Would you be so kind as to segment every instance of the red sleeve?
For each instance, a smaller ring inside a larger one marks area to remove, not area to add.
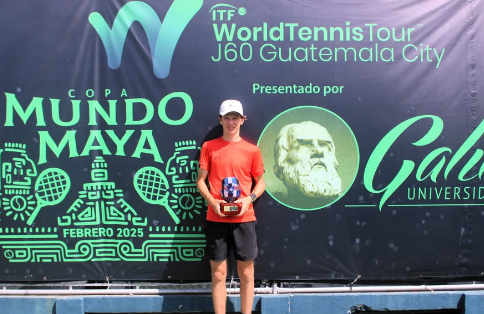
[[[257,177],[264,174],[265,173],[264,166],[261,153],[259,149],[257,148],[256,152],[254,153],[254,157],[252,163],[252,167],[251,174],[253,177]]]
[[[208,171],[210,168],[210,153],[209,151],[207,142],[205,142],[202,146],[199,163],[200,168]]]

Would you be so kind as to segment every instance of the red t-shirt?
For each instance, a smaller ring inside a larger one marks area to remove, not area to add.
[[[211,195],[216,199],[223,199],[220,192],[222,188],[222,180],[227,177],[237,177],[241,190],[240,198],[246,197],[251,194],[252,182],[252,177],[258,177],[264,173],[264,168],[261,154],[258,147],[243,140],[236,142],[227,142],[222,137],[203,143],[199,164],[200,168],[208,171],[208,176],[210,191]],[[221,217],[217,216],[209,204],[206,219],[210,221],[237,223],[257,220],[251,203],[249,210],[242,217],[233,216]]]

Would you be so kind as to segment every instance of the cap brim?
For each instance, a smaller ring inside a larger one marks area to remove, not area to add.
[[[222,116],[224,116],[231,113],[235,113],[241,115],[239,116],[245,117],[243,114],[237,111],[233,111],[233,110],[231,111],[224,112],[218,113]]]

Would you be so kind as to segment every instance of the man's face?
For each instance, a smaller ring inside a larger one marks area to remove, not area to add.
[[[288,188],[297,189],[305,195],[309,197],[333,197],[338,195],[342,192],[341,184],[341,180],[336,170],[337,164],[332,137],[325,128],[316,123],[308,121],[294,125],[288,132],[288,151],[283,172],[285,177],[282,179]]]
[[[231,135],[238,134],[240,131],[240,126],[244,123],[245,119],[245,118],[241,116],[237,113],[229,113],[221,117],[219,117],[219,121],[223,128],[224,135],[225,134],[233,134]]]

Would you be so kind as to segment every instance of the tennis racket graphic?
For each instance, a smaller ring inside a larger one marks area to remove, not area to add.
[[[160,205],[164,206],[176,224],[180,223],[180,219],[178,217],[173,211],[168,202],[169,193],[168,188],[169,188],[168,181],[164,174],[158,169],[154,167],[144,167],[137,171],[134,177],[133,181],[135,189],[140,197],[149,204]]]
[[[35,195],[37,199],[37,205],[30,216],[27,222],[28,226],[32,224],[41,208],[45,206],[50,206],[59,204],[66,196],[70,188],[71,183],[69,177],[65,171],[57,168],[50,168],[45,170],[37,177],[35,185]]]

